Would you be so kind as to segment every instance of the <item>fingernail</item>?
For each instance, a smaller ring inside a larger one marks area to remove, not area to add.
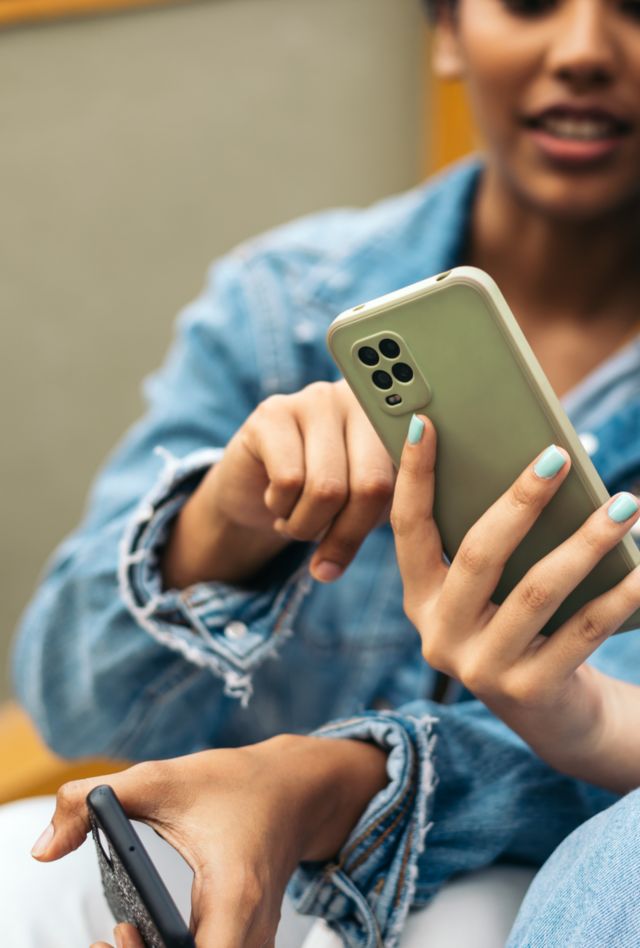
[[[562,468],[565,464],[567,459],[553,443],[544,452],[535,465],[534,468],[536,475],[544,479],[549,479],[555,476]]]
[[[621,523],[629,519],[632,515],[636,513],[640,505],[635,497],[631,494],[625,492],[616,498],[609,507],[607,512],[610,518],[616,522]]]
[[[38,857],[43,855],[48,848],[53,838],[54,832],[54,828],[51,822],[38,838],[31,850],[31,856]]]
[[[412,444],[417,444],[421,439],[425,426],[424,422],[413,413],[408,430],[408,441]]]
[[[328,560],[324,560],[314,567],[314,573],[317,578],[323,581],[332,581],[338,578],[343,573],[343,567],[336,563]]]

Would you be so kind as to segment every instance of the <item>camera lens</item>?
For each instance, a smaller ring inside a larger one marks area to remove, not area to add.
[[[382,370],[378,370],[373,373],[372,378],[375,385],[381,389],[390,389],[393,383],[391,376],[386,372]]]
[[[379,356],[375,349],[369,346],[364,346],[358,349],[358,356],[363,363],[370,366],[376,365],[379,361]]]
[[[398,381],[405,382],[409,382],[413,377],[413,371],[409,365],[400,361],[392,367],[393,374]]]
[[[380,350],[385,357],[389,359],[395,359],[400,353],[400,348],[397,342],[393,339],[385,338],[380,341],[379,346]]]

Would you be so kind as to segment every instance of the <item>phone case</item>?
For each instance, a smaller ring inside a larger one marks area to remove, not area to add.
[[[103,785],[93,789],[86,798],[106,899],[117,922],[129,922],[136,926],[145,945],[151,948],[195,948],[195,942],[185,923],[134,828],[131,824],[111,787]],[[105,852],[99,834],[101,829],[109,844],[109,853]]]
[[[423,412],[434,422],[438,437],[434,515],[448,560],[453,558],[466,532],[510,485],[539,452],[552,443],[565,447],[573,460],[567,479],[508,561],[492,599],[499,604],[536,562],[576,531],[609,494],[496,283],[485,271],[464,265],[344,312],[333,321],[326,336],[330,351],[397,468],[412,412]],[[613,587],[640,562],[640,552],[629,534],[600,561],[563,603],[541,631],[551,634],[584,604]],[[618,630],[626,631],[640,627],[639,609]],[[386,372],[388,388],[377,388],[372,378],[376,371]],[[373,349],[377,364],[363,364],[360,348]],[[398,363],[411,367],[413,378],[406,382],[407,370],[398,371]],[[401,350],[394,356],[394,345],[380,343],[387,338]]]

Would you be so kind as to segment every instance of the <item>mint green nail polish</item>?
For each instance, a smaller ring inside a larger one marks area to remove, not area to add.
[[[639,506],[638,502],[634,496],[628,493],[624,493],[615,499],[608,509],[608,516],[617,523],[621,523],[627,520],[637,511]]]
[[[539,459],[534,467],[535,474],[544,479],[549,479],[555,476],[562,468],[566,462],[566,458],[555,445],[551,444],[545,451]]]
[[[425,426],[423,421],[414,414],[411,419],[410,425],[408,431],[408,441],[412,444],[417,444],[421,439]]]

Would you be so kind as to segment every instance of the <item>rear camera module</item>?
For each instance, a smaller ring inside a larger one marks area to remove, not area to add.
[[[378,388],[386,390],[392,387],[393,381],[390,375],[386,372],[382,370],[377,370],[372,375],[372,379],[374,383]]]
[[[358,358],[366,365],[371,366],[376,365],[379,361],[379,356],[375,349],[369,346],[363,346],[358,349]]]
[[[406,383],[410,381],[413,377],[413,370],[407,363],[400,362],[393,365],[392,370],[394,376],[398,381]]]
[[[388,338],[380,340],[379,347],[380,351],[387,359],[396,359],[400,353],[400,348],[398,344],[395,340]]]

